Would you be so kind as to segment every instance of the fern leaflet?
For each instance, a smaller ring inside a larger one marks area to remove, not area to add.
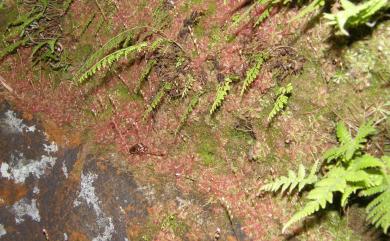
[[[277,96],[278,96],[271,111],[268,116],[268,122],[272,122],[271,121],[280,111],[284,109],[288,102],[289,97],[291,94],[293,88],[291,83],[289,83],[286,87],[282,87],[278,89]]]
[[[333,203],[333,196],[334,192],[341,192],[343,193],[347,186],[347,183],[345,179],[345,169],[338,167],[334,167],[328,172],[326,176],[315,184],[314,189],[309,192],[307,198],[309,200],[302,209],[292,216],[290,220],[285,224],[283,228],[283,232],[290,226],[294,223],[299,221],[321,209],[324,209],[328,203]]]
[[[121,57],[126,57],[130,54],[136,52],[141,52],[144,48],[148,46],[147,42],[142,42],[135,45],[118,50],[108,55],[103,58],[90,68],[84,73],[81,76],[78,80],[78,83],[82,83],[87,79],[96,73],[96,72],[106,68],[109,68],[113,63],[118,61]]]
[[[331,149],[324,153],[324,158],[329,162],[342,157],[345,162],[351,160],[355,153],[361,149],[369,136],[373,135],[376,131],[374,127],[372,122],[363,123],[360,127],[357,134],[355,138],[352,138],[347,129],[344,123],[337,123],[336,130],[337,136],[340,143],[340,146]]]
[[[333,14],[327,14],[325,13],[324,17],[329,21],[328,23],[337,27],[341,34],[348,36],[350,36],[346,29],[355,27],[369,22],[379,11],[388,9],[390,6],[388,0],[372,0],[366,1],[360,4],[355,5],[355,4],[347,0],[341,0],[340,2],[343,9]]]
[[[226,77],[224,82],[219,85],[216,96],[209,113],[210,113],[211,116],[221,105],[231,88],[231,86],[230,86],[233,81],[232,78],[228,77]]]
[[[297,186],[298,188],[298,192],[300,192],[306,185],[310,185],[315,183],[317,180],[316,171],[317,173],[318,162],[316,162],[313,166],[311,170],[309,175],[306,175],[306,171],[304,166],[301,164],[299,165],[298,174],[290,170],[289,169],[288,176],[283,176],[279,178],[272,182],[265,185],[261,188],[261,191],[265,191],[276,192],[280,189],[281,189],[281,193],[284,193],[289,188],[288,192],[291,193]]]
[[[185,112],[182,116],[180,120],[180,121],[179,125],[175,131],[175,134],[176,136],[183,127],[187,121],[189,117],[198,104],[199,102],[200,96],[204,93],[200,93],[200,94],[195,95],[191,100]]]
[[[246,78],[244,80],[243,87],[242,85],[241,94],[239,95],[243,96],[243,95],[248,88],[257,77],[264,63],[268,57],[269,56],[265,53],[261,53],[257,55],[255,59],[255,63],[253,67],[248,70],[246,74]]]
[[[376,227],[381,227],[385,234],[390,226],[390,175],[387,173],[390,168],[390,157],[384,156],[382,158],[385,163],[385,167],[382,169],[383,175],[383,179],[382,184],[376,187],[376,189],[372,188],[368,190],[363,194],[367,194],[374,195],[372,194],[383,192],[369,203],[366,209],[368,214],[367,219]]]
[[[160,89],[157,93],[155,97],[150,104],[144,113],[143,117],[143,121],[144,120],[159,106],[167,92],[172,89],[172,85],[169,83],[165,83]]]
[[[106,43],[98,50],[91,55],[85,63],[78,71],[75,76],[76,79],[80,79],[80,76],[88,69],[92,66],[100,59],[101,59],[114,49],[120,47],[121,43],[125,42],[126,45],[122,47],[127,47],[127,45],[131,38],[132,38],[134,29],[129,29],[131,30],[127,30],[120,33],[116,36],[112,38]]]
[[[134,92],[137,94],[139,94],[142,86],[143,84],[148,78],[153,68],[157,63],[157,61],[153,59],[154,60],[152,60],[148,62],[139,79],[136,87]]]

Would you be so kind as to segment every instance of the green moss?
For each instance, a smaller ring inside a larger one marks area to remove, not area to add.
[[[170,14],[169,10],[166,5],[166,3],[162,0],[160,0],[160,3],[158,7],[154,9],[153,14],[153,27],[157,29],[162,29],[166,28],[171,24],[172,20],[172,14]]]
[[[71,59],[73,63],[78,63],[83,64],[84,62],[93,51],[93,46],[90,44],[82,44],[78,45],[75,51],[71,51],[69,54],[69,58]]]
[[[338,211],[329,211],[331,212],[326,212],[325,221],[323,225],[324,225],[327,230],[331,235],[331,236],[335,238],[332,240],[339,241],[358,241],[362,239],[352,231],[348,226],[348,220],[340,215]]]
[[[200,23],[198,24],[194,27],[194,34],[196,38],[200,38],[205,36],[206,32],[204,27],[203,24]]]
[[[170,215],[165,216],[162,222],[161,227],[164,230],[170,230],[178,237],[184,237],[184,235],[188,232],[189,228],[184,222],[183,220],[179,219],[176,215],[172,214],[168,214]]]
[[[232,128],[228,127],[224,134],[224,137],[227,141],[225,148],[228,154],[229,158],[233,161],[234,161],[243,156],[246,156],[246,152],[247,152],[251,144],[253,144],[253,139],[249,133]]]

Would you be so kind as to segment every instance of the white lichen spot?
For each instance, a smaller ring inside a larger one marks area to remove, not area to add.
[[[8,163],[4,162],[1,165],[0,170],[1,176],[5,178],[10,179],[11,177],[11,175],[8,170],[9,170],[9,166]]]
[[[32,199],[30,205],[24,197],[23,199],[19,201],[12,206],[12,212],[13,210],[15,216],[15,220],[17,224],[24,222],[24,217],[27,216],[31,217],[31,219],[35,221],[40,222],[40,216],[39,211],[36,204],[36,200]]]
[[[68,237],[67,233],[64,233],[64,241],[68,241]]]
[[[0,237],[1,237],[7,234],[6,230],[3,225],[4,224],[0,224]]]
[[[98,236],[92,239],[92,241],[108,241],[112,239],[112,235],[115,231],[113,223],[111,217],[107,217],[100,207],[100,202],[95,192],[95,188],[92,183],[97,179],[97,175],[92,173],[87,173],[85,176],[82,172],[81,178],[80,191],[78,196],[73,204],[75,208],[80,205],[84,200],[88,207],[92,208],[97,216],[97,220],[96,220],[100,230],[104,229],[104,232],[99,234]]]
[[[5,178],[14,180],[17,183],[23,183],[31,174],[38,179],[44,174],[46,169],[51,168],[54,166],[57,159],[56,157],[50,156],[42,155],[40,160],[29,160],[25,159],[23,153],[19,153],[17,156],[11,155],[11,164],[3,162],[0,168],[2,177]]]
[[[44,144],[43,143],[44,150],[47,154],[51,154],[56,152],[58,151],[58,147],[53,141],[50,145]]]
[[[112,235],[114,232],[115,231],[111,216],[108,219],[107,217],[97,218],[97,223],[100,228],[104,227],[104,232],[100,234],[96,237],[91,240],[93,241],[107,241],[112,240]]]
[[[156,199],[156,192],[152,185],[149,184],[145,186],[141,186],[137,188],[137,192],[138,191],[142,192],[144,197],[145,197],[149,204],[153,203]]]
[[[5,119],[4,117],[3,122],[6,126],[7,124],[8,130],[12,133],[19,133],[23,132],[23,130],[27,132],[35,132],[36,128],[33,124],[33,126],[28,126],[23,123],[23,120],[17,117],[15,112],[11,110],[7,110],[5,113]]]
[[[65,177],[68,178],[68,172],[65,162],[63,162],[62,166],[62,170]]]
[[[83,200],[87,203],[88,207],[92,207],[98,216],[102,213],[102,212],[99,206],[99,200],[97,196],[95,194],[95,188],[92,183],[96,180],[97,176],[96,174],[89,173],[85,176],[82,172],[81,177],[81,186],[79,194],[77,198],[74,202],[74,207],[76,207],[80,205],[81,204],[81,200]]]
[[[39,195],[40,190],[36,185],[33,189],[33,193],[37,195],[38,193]]]

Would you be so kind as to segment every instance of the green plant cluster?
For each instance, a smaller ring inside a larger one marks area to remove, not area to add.
[[[257,77],[259,74],[262,67],[264,63],[268,58],[268,54],[262,52],[256,55],[255,56],[255,63],[251,68],[247,70],[245,79],[244,80],[240,95],[241,95],[242,97],[245,92]]]
[[[229,77],[226,77],[224,81],[218,86],[216,96],[209,112],[210,115],[213,115],[217,109],[221,106],[231,88],[231,84],[233,81],[233,79]]]
[[[60,18],[65,15],[73,0],[58,1],[38,0],[19,4],[21,9],[31,9],[25,13],[19,13],[19,17],[8,25],[6,33],[3,36],[6,45],[0,52],[0,59],[14,52],[20,47],[29,46],[33,47],[31,56],[34,65],[40,62],[48,63],[55,69],[66,67],[68,65],[63,62],[61,57],[62,51],[61,46],[58,42],[61,32],[58,23]]]
[[[336,27],[336,33],[339,34],[349,36],[348,30],[364,25],[374,26],[377,20],[384,14],[386,10],[390,8],[390,2],[387,0],[363,0],[356,4],[347,0],[339,0],[341,8],[331,13],[324,13],[324,18],[328,20],[328,24],[332,25]],[[283,0],[258,0],[255,4],[265,5],[265,10],[260,15],[254,25],[257,26],[263,22],[270,14],[273,7],[281,5],[297,4],[300,5],[303,1]],[[292,21],[300,19],[306,15],[311,13],[325,6],[328,0],[313,0],[309,1],[309,5],[300,10],[296,16],[292,20]],[[330,5],[338,4],[338,1],[328,1]]]
[[[285,108],[288,103],[289,98],[292,92],[293,88],[291,83],[290,83],[285,87],[280,87],[277,92],[277,98],[271,111],[268,116],[268,122],[271,122],[273,118]]]
[[[305,186],[311,186],[311,190],[307,193],[305,205],[289,219],[283,228],[283,232],[293,224],[322,209],[338,200],[341,207],[345,207],[349,204],[351,196],[360,197],[372,197],[372,201],[366,206],[367,218],[375,227],[380,227],[386,233],[390,225],[390,157],[386,156],[379,158],[370,155],[363,150],[364,144],[366,144],[369,137],[377,133],[372,122],[368,122],[361,125],[354,138],[352,136],[343,122],[337,123],[336,133],[339,143],[337,147],[332,148],[324,153],[324,172],[321,176],[314,167],[307,177],[302,166],[297,175],[290,170],[288,177],[282,177],[263,186],[261,190],[275,192],[282,188],[282,193],[289,187],[290,193],[296,186],[300,192]],[[341,194],[341,199],[335,199],[335,194]],[[313,174],[317,173],[317,177]]]
[[[149,105],[144,113],[143,118],[144,120],[160,105],[166,93],[172,89],[172,84],[170,83],[164,83],[162,87],[161,87],[152,101]]]

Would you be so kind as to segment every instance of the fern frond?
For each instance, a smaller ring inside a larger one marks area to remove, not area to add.
[[[167,92],[172,89],[172,85],[169,83],[165,83],[160,89],[157,93],[155,97],[150,104],[144,113],[143,118],[144,121],[150,114],[152,112],[159,106]]]
[[[19,40],[14,43],[11,44],[5,47],[4,49],[0,51],[0,60],[9,54],[13,52],[19,48],[20,47],[24,45],[28,42],[28,38],[24,38],[24,39]]]
[[[292,218],[285,224],[283,228],[283,232],[290,226],[295,223],[316,212],[321,209],[324,209],[328,203],[333,203],[333,192],[339,192],[343,193],[347,187],[347,183],[345,179],[345,169],[338,167],[333,167],[326,175],[326,176],[315,184],[314,189],[309,192],[307,198],[309,200],[302,209],[292,216]]]
[[[377,197],[368,204],[366,208],[367,214],[368,212],[367,218],[376,228],[381,227],[384,233],[387,233],[387,231],[390,226],[390,176],[389,172],[390,168],[390,156],[383,156],[382,159],[385,165],[382,169],[382,176],[383,178],[381,184],[363,191],[361,195],[369,196],[380,193]]]
[[[145,68],[141,74],[141,75],[137,83],[137,85],[134,92],[137,94],[139,94],[140,91],[143,84],[148,78],[153,68],[157,63],[157,61],[153,59],[148,62]]]
[[[341,0],[340,2],[343,9],[333,14],[324,14],[324,18],[328,19],[328,23],[337,27],[341,34],[349,36],[347,28],[351,28],[367,23],[376,15],[381,11],[389,8],[390,6],[388,0],[374,0],[366,1],[360,4],[355,4],[347,0]]]
[[[363,144],[367,142],[367,138],[372,135],[376,133],[376,130],[373,125],[373,121],[369,121],[371,122],[363,123],[359,128],[357,134],[355,138],[351,138],[348,131],[343,123],[338,123],[336,128],[336,132],[339,139],[340,145],[337,147],[331,149],[326,152],[323,157],[329,162],[336,159],[341,158],[345,161],[349,161],[352,159],[356,152],[360,150],[363,146]]]
[[[348,170],[361,170],[369,168],[380,168],[384,167],[384,163],[380,160],[368,154],[363,155],[363,156],[355,158],[348,168]]]
[[[316,175],[318,163],[317,161],[313,166],[309,175],[306,175],[306,171],[304,166],[301,163],[299,166],[298,173],[292,172],[294,171],[289,170],[288,175],[289,176],[284,176],[280,177],[274,181],[267,184],[263,186],[260,190],[263,191],[272,192],[276,192],[280,189],[281,189],[281,193],[283,193],[288,189],[290,193],[297,187],[298,187],[298,192],[300,192],[305,186],[313,184],[318,181],[317,180],[317,176]]]
[[[253,67],[249,69],[246,73],[246,77],[243,84],[240,95],[243,96],[243,95],[248,88],[257,77],[264,63],[268,58],[268,54],[264,53],[261,53],[257,55],[255,59],[255,63]]]
[[[367,219],[378,228],[379,227],[383,228],[384,233],[387,233],[387,231],[390,225],[390,188],[388,185],[386,189],[386,190],[369,203],[366,209],[368,213]]]
[[[120,47],[121,43],[124,42],[129,43],[133,35],[134,29],[130,29],[122,32],[112,38],[99,49],[90,56],[83,65],[77,72],[75,75],[75,80],[80,79],[80,77],[85,71],[93,66],[97,61],[101,59],[114,49]],[[126,46],[128,45],[124,46],[122,47],[128,47]]]
[[[153,42],[152,43],[150,46],[150,48],[152,52],[158,49],[159,47],[167,42],[167,40],[162,38],[159,38],[157,39]]]
[[[185,112],[182,116],[180,120],[179,126],[177,127],[175,131],[175,134],[176,136],[183,127],[186,123],[189,117],[198,104],[200,99],[200,96],[204,93],[200,93],[196,95],[191,99],[191,100]]]
[[[94,65],[91,67],[84,73],[81,76],[78,80],[78,83],[82,84],[82,83],[97,72],[103,69],[111,67],[112,64],[118,61],[121,57],[126,57],[130,54],[136,52],[141,52],[148,45],[147,42],[142,42],[135,45],[118,50],[106,56],[99,61]]]
[[[288,104],[289,96],[291,93],[293,88],[291,84],[290,82],[286,87],[280,87],[277,93],[278,96],[271,111],[268,116],[268,122],[270,122],[280,111],[284,109],[287,104]]]
[[[270,6],[266,8],[261,14],[256,21],[254,25],[254,27],[257,27],[258,26],[266,19],[270,16],[270,12],[271,12],[273,8],[274,7]]]
[[[194,77],[190,74],[188,74],[186,79],[184,88],[182,92],[181,98],[183,98],[187,96],[189,91],[192,89],[193,84],[195,81]]]
[[[310,13],[314,12],[315,10],[319,8],[325,4],[325,0],[314,0],[306,7],[300,11],[299,12],[291,21],[294,21],[299,19]]]
[[[219,86],[217,90],[216,96],[209,113],[211,115],[213,115],[216,110],[221,106],[231,88],[231,86],[230,86],[233,81],[232,78],[228,77],[226,77],[224,82],[221,84]]]
[[[343,122],[338,122],[336,128],[336,135],[340,143],[346,143],[352,141],[352,137],[349,131],[346,126]]]

